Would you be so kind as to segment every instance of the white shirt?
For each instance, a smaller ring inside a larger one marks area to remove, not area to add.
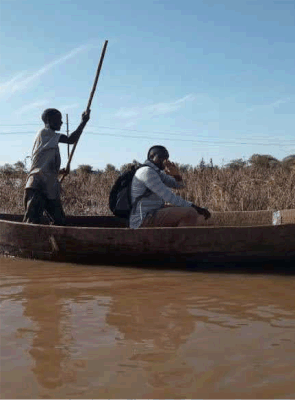
[[[43,128],[37,133],[32,152],[32,162],[25,189],[37,189],[44,193],[48,199],[57,199],[60,195],[60,184],[58,178],[58,174],[61,162],[60,154],[58,145],[60,137],[61,136],[50,128]]]
[[[172,176],[168,175],[163,171],[160,171],[158,167],[150,161],[148,160],[143,164],[148,165],[138,169],[133,178],[131,188],[131,198],[133,206],[129,220],[129,228],[139,228],[148,213],[152,213],[165,206],[165,202],[181,207],[190,207],[192,203],[173,193],[170,188],[182,188],[184,183],[178,183]],[[148,188],[151,193],[141,199],[135,204],[136,198],[137,198],[145,193]]]

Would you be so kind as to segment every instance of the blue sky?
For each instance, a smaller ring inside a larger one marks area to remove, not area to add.
[[[235,158],[249,158],[253,153],[270,154],[280,159],[295,152],[294,124],[295,86],[295,0],[227,0],[223,1],[177,0],[73,0],[0,0],[0,139],[0,165],[25,159],[30,153],[37,130],[42,127],[40,116],[45,108],[54,107],[69,115],[70,131],[75,129],[87,104],[104,40],[109,40],[108,47],[96,93],[93,100],[91,118],[78,144],[72,165],[88,164],[101,169],[108,163],[118,166],[136,159],[144,162],[148,148],[155,144],[163,144],[168,148],[172,160],[187,164],[197,165],[203,157],[208,163],[211,157],[215,164],[224,164]],[[67,161],[66,146],[60,145],[64,165]]]

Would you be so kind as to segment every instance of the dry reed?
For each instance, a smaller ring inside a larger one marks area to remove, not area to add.
[[[181,174],[186,184],[185,189],[175,191],[186,199],[215,211],[231,211],[295,209],[295,170],[283,168],[281,165],[274,168],[250,166],[236,169],[230,168],[189,168]],[[62,200],[66,214],[79,215],[105,215],[110,214],[108,206],[108,198],[111,187],[119,173],[112,170],[96,174],[90,173],[70,174],[64,181],[62,185]],[[23,196],[26,174],[2,174],[0,176],[0,211],[10,213],[23,213]]]

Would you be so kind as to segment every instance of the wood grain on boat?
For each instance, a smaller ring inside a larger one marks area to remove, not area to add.
[[[38,225],[22,223],[22,215],[0,214],[0,249],[2,254],[61,261],[69,261],[77,263],[103,264],[144,262],[150,260],[161,260],[217,262],[273,260],[295,260],[295,210],[282,210],[275,213],[271,211],[233,212],[217,212],[212,214],[212,218],[201,226],[193,227],[169,228],[141,228],[134,230],[127,227],[125,221],[111,216],[68,216],[66,226]]]

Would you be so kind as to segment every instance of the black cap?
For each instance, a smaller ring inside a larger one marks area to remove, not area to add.
[[[150,160],[150,158],[153,158],[156,154],[161,160],[167,159],[169,158],[169,154],[167,149],[163,146],[159,145],[155,145],[150,148],[148,152],[147,158]]]

